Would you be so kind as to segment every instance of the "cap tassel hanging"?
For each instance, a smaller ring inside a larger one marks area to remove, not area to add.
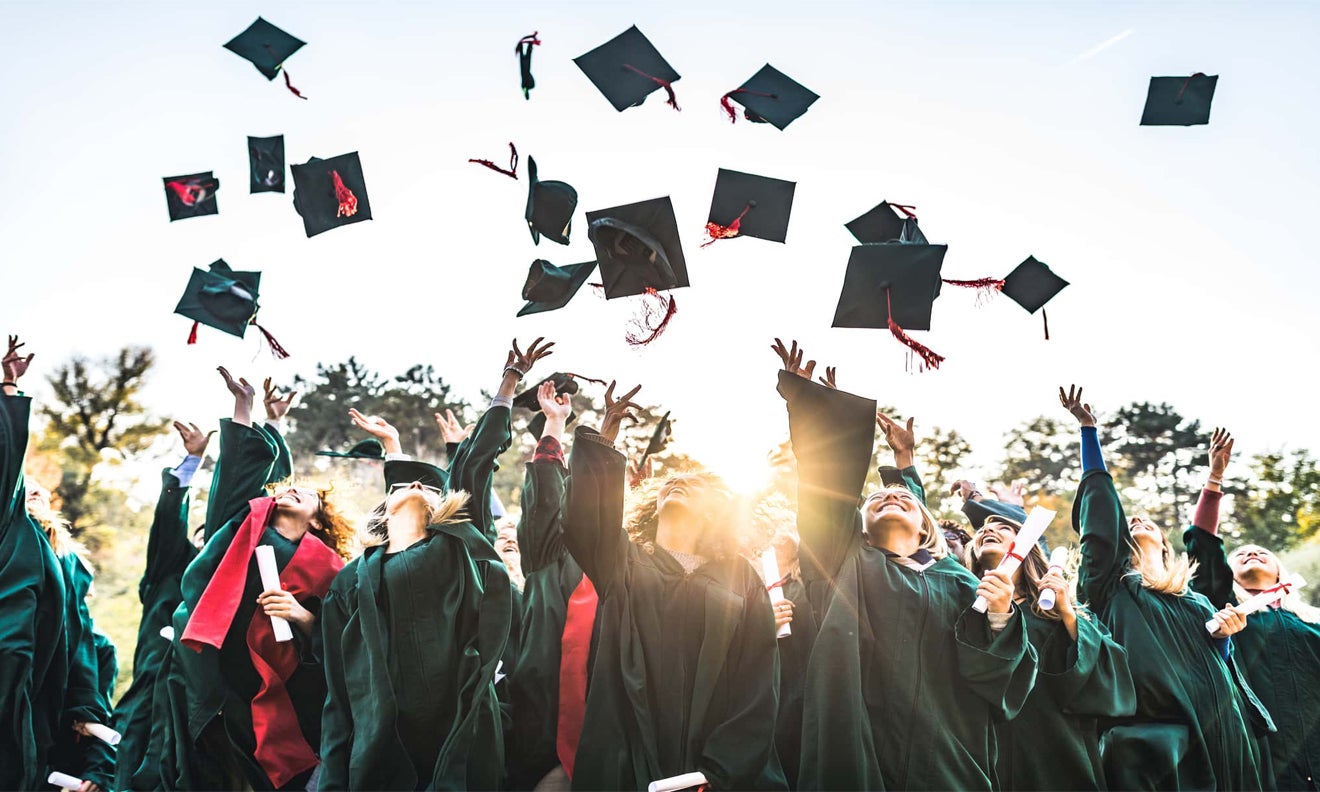
[[[983,301],[992,297],[1003,289],[1004,279],[985,277],[969,280],[941,279],[943,283],[952,286],[977,290],[976,304],[980,305]]]
[[[752,201],[747,204],[739,215],[727,226],[721,225],[712,221],[707,223],[705,229],[710,238],[699,246],[704,248],[721,239],[733,238],[739,235],[741,221],[751,209],[755,208],[756,202]]]
[[[273,336],[269,331],[256,322],[255,318],[249,323],[260,331],[271,349],[273,356],[277,359],[285,359],[291,355]]]
[[[1043,306],[1041,312],[1043,322],[1044,330],[1044,338],[1047,342],[1050,339],[1047,314]]]
[[[641,309],[626,333],[625,338],[629,345],[635,347],[645,346],[657,339],[667,327],[677,310],[676,303],[672,295],[660,295],[655,288],[646,287]],[[656,324],[656,316],[660,317]]]
[[[187,341],[187,345],[195,345],[197,342],[200,322],[194,320]]]
[[[337,217],[351,217],[357,213],[357,199],[350,189],[346,186],[337,170],[331,170],[335,194],[338,204]]]
[[[889,290],[886,288],[886,299],[888,316],[887,321],[890,332],[897,340],[920,358],[922,362],[918,367],[918,371],[929,369],[933,370],[938,368],[945,358],[909,336],[893,319]]]
[[[722,108],[728,115],[731,123],[736,123],[737,118],[737,114],[732,104],[731,97],[736,94],[744,94],[769,98],[778,100],[778,96],[775,94],[755,91],[748,89],[740,88],[729,92],[722,96],[720,102]],[[745,111],[745,116],[749,121],[761,123],[765,123],[765,119],[750,113],[750,111]]]
[[[306,100],[309,99],[301,93],[298,89],[291,84],[290,76],[286,69],[281,69],[286,87],[292,94],[301,99]]]
[[[535,87],[535,82],[531,72],[531,62],[532,48],[542,44],[538,37],[539,31],[533,33],[520,39],[515,50],[519,58],[521,82],[521,87],[525,100],[530,100],[530,90]]]
[[[492,170],[510,177],[516,180],[519,157],[514,143],[510,142],[509,147],[511,152],[509,169],[502,168],[487,159],[480,159],[470,158],[468,163],[474,163],[482,165]]]
[[[596,379],[570,372],[566,372],[565,375],[571,379],[580,380],[590,383],[604,386],[608,384],[606,381],[600,379]]]
[[[1184,82],[1179,91],[1174,101],[1175,104],[1182,104],[1184,94],[1192,79],[1199,77],[1204,77],[1208,76],[1201,72],[1197,72],[1188,77]]]
[[[664,88],[668,97],[667,104],[677,111],[681,110],[677,102],[675,93],[670,82],[651,75],[641,70],[630,64],[624,64],[623,67],[652,81]]]

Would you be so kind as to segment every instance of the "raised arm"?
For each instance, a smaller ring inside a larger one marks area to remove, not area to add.
[[[521,552],[521,564],[524,575],[528,575],[558,561],[564,551],[562,532],[564,501],[566,496],[567,472],[562,444],[569,409],[569,395],[557,396],[553,382],[544,382],[538,389],[537,396],[542,411],[546,416],[546,424],[531,461],[527,464],[521,499],[522,512],[517,529],[518,545]]]
[[[243,378],[236,380],[221,366],[219,371],[235,401],[233,418],[220,421],[220,446],[209,494],[204,532],[207,541],[225,525],[246,513],[249,501],[265,494],[265,485],[269,483],[280,453],[278,444],[269,433],[252,427],[251,412],[256,390]]]
[[[1217,535],[1223,476],[1232,453],[1233,439],[1227,430],[1216,428],[1212,436],[1210,446],[1210,470],[1207,482],[1200,495],[1192,524],[1184,533],[1183,540],[1190,559],[1198,564],[1192,580],[1192,588],[1207,597],[1216,608],[1221,609],[1237,604],[1233,589],[1233,574],[1228,562],[1222,538]]]
[[[28,397],[20,395],[18,384],[35,355],[20,355],[19,350],[23,345],[16,336],[9,336],[7,351],[2,360],[3,384],[0,388],[0,455],[0,487],[3,487],[0,518],[0,537],[8,530],[14,519],[26,511],[23,470],[29,433],[31,401]]]
[[[174,420],[174,427],[181,437],[186,451],[185,459],[176,467],[162,472],[162,488],[157,502],[149,532],[146,565],[139,587],[140,601],[146,606],[154,588],[164,580],[181,574],[196,552],[189,539],[188,520],[190,501],[189,493],[192,479],[202,462],[210,438],[215,432],[203,432],[195,425]]]
[[[266,378],[263,384],[264,393],[263,398],[266,420],[258,429],[264,431],[275,445],[276,451],[276,459],[268,474],[267,484],[274,484],[286,481],[292,477],[293,467],[291,452],[283,436],[283,420],[291,407],[296,395],[296,391],[282,392],[272,384],[271,378]]]
[[[877,469],[885,486],[904,486],[916,495],[922,503],[926,504],[926,494],[914,461],[915,444],[914,418],[909,418],[904,425],[877,410],[876,421],[895,456],[895,466],[882,466]]]
[[[1060,386],[1059,393],[1061,403],[1079,422],[1081,429],[1082,478],[1073,507],[1073,527],[1080,533],[1082,558],[1078,576],[1078,587],[1081,598],[1095,608],[1101,607],[1111,594],[1113,588],[1131,566],[1127,522],[1119,497],[1104,462],[1093,412],[1090,405],[1083,402],[1082,389],[1071,385],[1067,392]]]

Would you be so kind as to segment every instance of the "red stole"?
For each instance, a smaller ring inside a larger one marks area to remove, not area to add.
[[[587,688],[588,667],[591,640],[598,599],[597,593],[590,579],[584,574],[568,601],[565,624],[561,639],[561,655],[556,749],[558,757],[568,777],[572,778],[576,754],[584,720]]]
[[[277,788],[319,763],[313,748],[305,741],[285,683],[299,665],[295,642],[276,642],[269,617],[257,607],[245,633],[250,657],[262,683],[251,704],[256,745],[255,758]],[[250,500],[248,517],[239,528],[189,618],[180,643],[197,651],[208,645],[219,650],[238,610],[256,547],[274,509],[274,498],[267,497]],[[289,563],[280,572],[281,586],[299,600],[324,597],[336,573],[345,565],[337,553],[315,537],[304,536]]]

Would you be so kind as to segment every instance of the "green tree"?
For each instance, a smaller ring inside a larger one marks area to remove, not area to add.
[[[1121,408],[1102,428],[1113,473],[1124,493],[1134,506],[1171,534],[1181,534],[1183,518],[1203,484],[1208,465],[1206,445],[1200,420],[1186,418],[1167,403],[1136,402]]]
[[[1226,490],[1234,495],[1232,513],[1224,522],[1224,532],[1236,542],[1258,544],[1276,553],[1282,553],[1316,536],[1320,529],[1320,470],[1317,466],[1317,459],[1307,450],[1285,452],[1268,452],[1255,455],[1249,463],[1250,474],[1226,481]]]
[[[1060,420],[1044,416],[1038,416],[1012,429],[1005,434],[1004,454],[999,471],[999,479],[1006,482],[1022,479],[1026,481],[1027,491],[1036,493],[1059,492],[1069,488],[1069,479],[1076,476],[1078,461],[1078,439],[1075,427]]]

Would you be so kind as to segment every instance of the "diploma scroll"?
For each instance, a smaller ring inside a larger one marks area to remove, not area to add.
[[[1055,516],[1057,512],[1035,506],[1029,514],[1015,538],[1012,545],[997,567],[997,571],[1003,571],[1012,574],[1020,565],[1025,556],[1039,540]],[[989,603],[982,597],[978,596],[973,604],[973,609],[981,613],[986,613]]]
[[[86,723],[84,725],[87,732],[92,735],[112,746],[117,746],[120,742],[122,738],[121,734],[109,727],[99,723]]]
[[[1253,596],[1236,606],[1237,610],[1245,616],[1260,611],[1298,589],[1306,585],[1306,581],[1299,574],[1292,574],[1288,580],[1280,583]],[[1210,619],[1205,624],[1207,631],[1213,634],[1221,627],[1219,619]]]
[[[82,786],[83,782],[81,779],[59,772],[51,772],[48,778],[48,783],[66,790],[77,790]]]
[[[766,549],[761,556],[762,575],[768,587],[782,579],[775,551],[773,547]],[[785,600],[782,585],[776,585],[768,589],[769,596],[772,607]],[[791,634],[791,624],[785,624],[777,630],[776,638],[781,638]]]
[[[682,790],[699,788],[709,784],[706,778],[702,772],[691,772],[651,782],[647,788],[647,792],[678,792]]]
[[[1048,572],[1052,572],[1057,569],[1062,573],[1068,557],[1069,551],[1067,547],[1056,547],[1051,553]],[[1056,592],[1052,589],[1045,589],[1040,592],[1039,603],[1042,610],[1048,611],[1054,609],[1056,602]]]
[[[278,575],[278,570],[273,547],[268,545],[261,545],[255,548],[256,557],[263,589],[267,591],[281,591],[281,586]],[[284,618],[273,616],[271,618],[274,635],[278,642],[284,642],[292,640],[292,632],[289,624]]]

